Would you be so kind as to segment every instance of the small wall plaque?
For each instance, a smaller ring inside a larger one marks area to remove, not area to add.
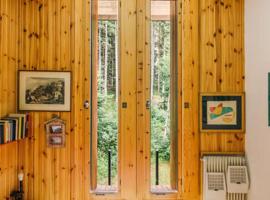
[[[46,122],[45,123],[46,134],[47,140],[47,146],[53,148],[58,148],[65,147],[65,126],[65,122],[59,118],[58,117],[54,117],[54,118]]]

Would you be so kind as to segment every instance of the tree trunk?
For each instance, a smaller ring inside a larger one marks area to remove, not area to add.
[[[108,71],[108,23],[106,20],[105,25],[105,56],[104,61],[105,59],[104,64],[104,87],[103,85],[104,90],[104,94],[106,97],[107,93],[107,87]]]
[[[116,92],[115,90],[116,96],[116,105],[118,105],[118,101],[119,89],[119,70],[118,55],[118,23],[119,22],[115,21],[115,84]]]
[[[99,25],[98,32],[99,32],[98,35],[98,73],[96,74],[100,75],[101,74],[102,64],[102,53],[101,55],[102,49],[102,42],[101,37],[102,39],[101,34],[101,25],[99,21],[98,27]]]
[[[153,95],[154,85],[154,81],[155,73],[154,75],[155,61],[155,52],[154,54],[155,48],[155,40],[154,29],[154,25],[152,21],[151,26],[151,83],[150,88],[151,94],[150,98],[152,101]]]
[[[168,127],[168,124],[171,124],[169,123],[170,119],[170,95],[169,93],[167,104],[166,120],[165,122],[163,138],[166,139],[166,136],[168,132],[167,130],[170,130],[170,127]]]
[[[156,64],[157,62],[156,66],[157,82],[157,92],[160,97],[160,71],[159,73],[160,68],[160,64],[161,52],[162,46],[161,29],[160,22],[156,22],[158,23],[158,30],[157,43],[157,47]]]

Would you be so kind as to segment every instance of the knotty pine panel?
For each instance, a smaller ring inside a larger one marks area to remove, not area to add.
[[[244,1],[242,0],[204,0],[200,2],[199,14],[200,22],[200,46],[199,50],[200,54],[200,92],[244,92],[245,79],[244,70]],[[206,152],[243,152],[245,149],[245,135],[241,133],[201,133],[201,151]]]
[[[15,85],[17,67],[18,53],[17,37],[18,29],[18,16],[18,4],[16,0],[2,0],[0,3],[0,116],[4,116],[16,109],[16,83]],[[17,188],[17,178],[18,156],[18,146],[17,141],[9,144],[0,145],[0,199],[7,199],[11,191]]]
[[[16,86],[17,70],[45,70],[72,71],[72,113],[49,113],[45,112],[31,113],[32,122],[31,135],[29,139],[6,145],[0,146],[0,178],[1,184],[0,199],[6,199],[11,191],[17,187],[17,171],[21,170],[25,171],[25,195],[27,200],[63,200],[72,199],[77,200],[90,199],[89,194],[89,145],[90,125],[89,110],[83,110],[83,100],[90,97],[89,90],[90,42],[90,1],[84,0],[0,0],[0,115],[3,116],[10,112],[16,112]],[[243,30],[244,0],[193,0],[189,1],[183,0],[181,5],[183,9],[179,14],[183,19],[179,21],[179,35],[184,41],[178,40],[183,49],[179,53],[179,60],[182,70],[178,72],[182,78],[179,93],[184,102],[190,102],[190,109],[179,108],[179,115],[183,114],[183,118],[179,119],[183,130],[182,145],[183,162],[178,165],[182,167],[183,178],[183,199],[198,199],[199,193],[199,155],[200,151],[244,151],[245,134],[216,133],[206,133],[200,134],[198,130],[198,92],[244,92],[244,35]],[[47,149],[43,123],[52,117],[52,114],[59,114],[67,123],[67,133],[66,149]],[[142,55],[138,56],[146,47],[133,41],[126,46],[122,44],[123,51],[128,50],[132,71],[140,76],[140,68],[133,65],[142,63],[147,66],[147,60]],[[136,90],[146,90],[145,85],[141,85],[133,79],[123,79],[133,83],[127,86],[129,91],[122,99],[136,105]],[[122,0],[124,8],[129,10],[129,14],[122,16],[123,20],[127,19],[123,25],[128,26],[129,21],[134,29],[136,18],[135,3],[131,3],[129,8],[126,0]],[[122,162],[125,171],[132,170],[132,178],[136,173],[135,168],[136,158],[129,158]],[[128,188],[122,191],[132,199],[143,199],[144,194],[134,194]],[[136,140],[135,136],[138,128],[135,123],[131,126],[130,135],[134,141],[125,141],[126,146]],[[136,35],[136,30],[128,32],[123,30],[122,34],[132,37],[145,37]],[[135,148],[135,143],[132,147],[132,155],[139,154],[140,150]],[[137,19],[137,23],[143,23],[144,12]],[[136,186],[126,178],[124,182],[131,187]],[[131,107],[135,114],[141,112],[139,108]],[[122,124],[122,130],[129,128],[128,124]],[[143,7],[143,1],[139,1],[138,7]],[[125,65],[130,61],[126,59],[122,61]],[[123,77],[127,74],[129,70],[124,70]],[[143,102],[146,96],[138,97]],[[143,192],[143,188],[138,186],[138,191]],[[136,115],[126,114],[135,119]],[[143,32],[145,24],[140,25]],[[144,159],[139,157],[137,163]],[[136,171],[142,172],[143,168]],[[146,37],[141,40],[147,41]]]

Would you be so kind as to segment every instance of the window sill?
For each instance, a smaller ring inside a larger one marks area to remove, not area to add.
[[[94,190],[93,190],[89,192],[98,196],[108,195],[113,194],[117,194],[118,192],[118,188],[115,186],[102,186],[100,185]]]
[[[173,194],[177,193],[177,190],[172,189],[168,186],[165,186],[161,185],[162,186],[152,186],[151,189],[151,193],[155,195],[162,195]]]

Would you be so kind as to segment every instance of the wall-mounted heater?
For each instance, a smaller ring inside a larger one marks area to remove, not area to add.
[[[245,157],[241,155],[204,155],[202,161],[203,159],[203,200],[247,200],[247,193],[249,185],[248,174],[247,166]],[[230,184],[228,183],[230,180]]]
[[[247,194],[249,189],[249,183],[247,166],[228,166],[227,175],[227,189],[229,193],[240,193]]]
[[[207,172],[206,177],[206,182],[205,195],[205,199],[210,200],[226,200],[226,190],[225,177],[224,173],[211,172]]]

